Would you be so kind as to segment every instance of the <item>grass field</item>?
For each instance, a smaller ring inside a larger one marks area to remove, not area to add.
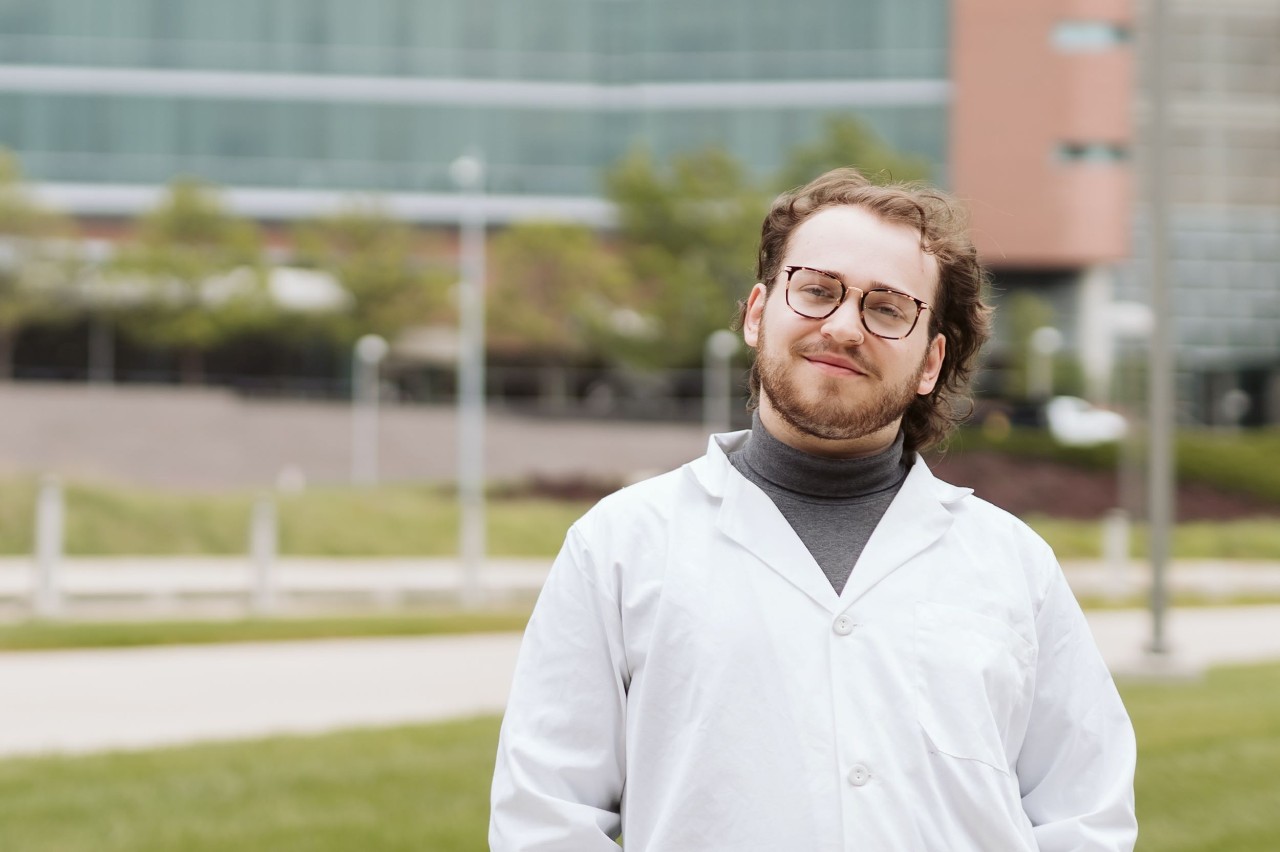
[[[102,647],[132,647],[160,645],[299,640],[342,637],[417,636],[524,630],[532,605],[522,608],[471,612],[455,611],[421,612],[335,617],[189,621],[144,620],[140,621],[86,622],[67,621],[55,622],[31,620],[0,625],[0,651],[18,651]]]
[[[317,488],[304,493],[278,496],[279,548],[282,555],[343,557],[446,556],[457,554],[458,506],[450,493],[429,486],[383,486],[375,489]],[[73,484],[66,487],[66,552],[70,555],[244,555],[247,550],[249,520],[254,494],[178,494],[153,490]],[[570,524],[589,508],[589,502],[497,496],[487,506],[488,552],[495,556],[554,557]],[[1280,525],[1273,518],[1216,523],[1188,523],[1177,526],[1172,543],[1175,559],[1216,558],[1280,560]],[[31,554],[36,484],[29,480],[0,481],[0,555]],[[1028,521],[1064,559],[1100,557],[1103,544],[1100,523],[1032,516]],[[1134,556],[1141,557],[1146,550],[1145,527],[1136,523],[1133,532]]]
[[[0,849],[27,852],[350,852],[406,851],[477,852],[486,849],[487,796],[498,723],[494,718],[448,724],[78,758],[47,758],[0,761]],[[1276,852],[1280,827],[1280,665],[1215,670],[1201,683],[1120,685],[1138,732],[1140,753],[1137,792],[1141,831],[1138,852]]]
[[[176,493],[151,489],[71,483],[64,487],[66,512],[65,549],[69,555],[244,555],[247,550],[254,493]],[[457,553],[459,507],[452,494],[433,486],[385,485],[375,488],[314,488],[302,493],[276,495],[280,553],[287,555],[333,556],[449,556]],[[569,525],[587,509],[590,503],[517,497],[493,497],[487,503],[488,551],[493,556],[554,556]],[[0,554],[20,555],[32,553],[37,484],[32,480],[0,480]]]

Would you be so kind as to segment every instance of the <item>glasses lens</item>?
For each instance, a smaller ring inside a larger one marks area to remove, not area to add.
[[[887,290],[872,290],[867,293],[863,305],[863,318],[866,325],[873,333],[887,337],[900,337],[906,334],[914,327],[919,311],[917,303],[909,297]]]
[[[793,310],[802,315],[813,318],[823,318],[830,314],[839,306],[842,296],[842,287],[839,281],[816,271],[801,268],[793,270],[788,285],[788,303]]]

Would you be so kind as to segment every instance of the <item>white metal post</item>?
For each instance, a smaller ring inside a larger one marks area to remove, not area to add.
[[[458,158],[451,166],[451,176],[461,191],[463,201],[460,226],[460,247],[462,274],[459,289],[458,422],[458,488],[460,511],[459,545],[462,571],[461,595],[464,606],[478,606],[481,600],[480,574],[485,557],[486,533],[484,492],[485,400],[485,250],[486,224],[483,205],[484,163],[478,156],[468,154]]]
[[[250,556],[253,573],[253,591],[252,608],[258,615],[270,615],[276,610],[277,602],[275,567],[278,544],[278,538],[275,503],[271,497],[265,496],[258,499],[253,506],[250,529]]]
[[[1106,598],[1115,601],[1124,599],[1129,593],[1128,571],[1131,548],[1130,524],[1128,511],[1123,507],[1116,507],[1107,511],[1104,516],[1102,528],[1102,541],[1103,561],[1106,568]]]
[[[368,334],[361,337],[353,347],[352,370],[352,482],[356,485],[375,485],[378,479],[378,446],[379,438],[378,411],[380,399],[380,364],[388,350],[388,343],[378,335]]]
[[[36,574],[33,590],[33,608],[38,617],[55,618],[61,614],[63,607],[63,598],[60,583],[60,573],[64,542],[64,498],[60,483],[54,477],[45,477],[41,483],[37,499],[35,533],[35,552]]]

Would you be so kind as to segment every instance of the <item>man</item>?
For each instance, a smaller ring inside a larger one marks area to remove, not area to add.
[[[933,190],[871,186],[856,170],[836,170],[776,200],[763,225],[757,282],[742,308],[742,331],[756,354],[751,386],[758,405],[751,431],[713,436],[704,458],[606,498],[571,528],[526,631],[498,749],[489,838],[494,851],[582,852],[613,849],[620,833],[627,849],[669,852],[843,850],[981,852],[1132,849],[1136,835],[1132,785],[1136,748],[1129,719],[1050,548],[1016,518],[932,476],[918,454],[950,431],[989,321],[976,254],[949,199]]]

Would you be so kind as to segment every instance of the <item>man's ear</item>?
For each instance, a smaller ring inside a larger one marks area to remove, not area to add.
[[[747,299],[747,305],[743,323],[743,336],[745,344],[753,349],[758,347],[760,325],[767,295],[765,286],[761,283],[756,283],[752,289]]]
[[[917,391],[918,395],[927,395],[933,391],[939,376],[945,357],[945,339],[942,334],[937,334],[930,342],[925,356],[924,369],[921,375]]]

